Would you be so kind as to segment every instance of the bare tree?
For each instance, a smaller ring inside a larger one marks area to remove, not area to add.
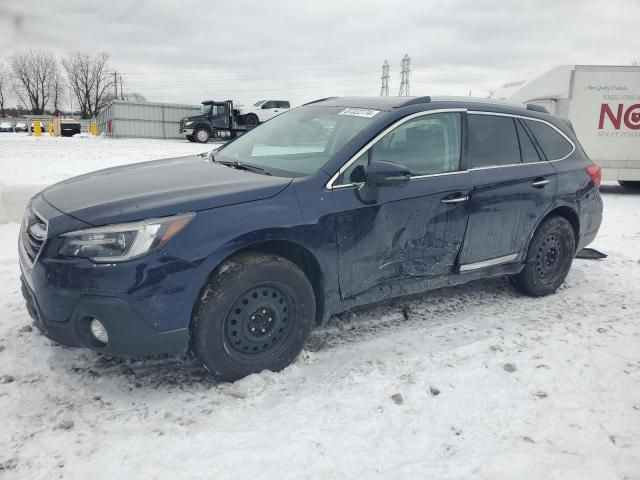
[[[82,118],[92,118],[106,102],[107,98],[106,94],[113,84],[113,80],[108,63],[109,57],[108,53],[101,53],[93,56],[87,53],[77,51],[62,59],[62,63],[72,94],[77,100]]]
[[[59,72],[58,68],[56,68],[52,82],[52,107],[54,111],[60,111],[60,105],[64,98],[64,89],[65,87],[63,79]]]
[[[633,66],[640,66],[640,62],[637,58],[633,58],[635,59],[632,59],[631,64]]]
[[[30,107],[32,113],[36,115],[43,114],[53,92],[53,86],[57,68],[57,62],[55,57],[52,53],[41,50],[20,51],[9,57],[9,62],[13,83],[13,88],[21,103]]]
[[[9,75],[7,70],[4,65],[0,63],[0,116],[4,118],[6,116],[4,107],[7,100],[9,85]]]

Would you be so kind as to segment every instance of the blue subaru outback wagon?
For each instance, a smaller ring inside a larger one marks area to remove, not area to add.
[[[134,356],[190,351],[218,378],[232,380],[263,369],[278,370],[290,364],[301,351],[314,324],[357,306],[487,277],[509,276],[517,289],[532,297],[551,294],[563,283],[576,252],[594,239],[601,223],[600,169],[588,159],[568,122],[533,107],[431,97],[327,98],[290,110],[206,155],[169,159],[102,170],[55,184],[32,198],[25,214],[19,241],[23,291],[29,312],[44,335],[64,345],[84,347],[108,354]]]

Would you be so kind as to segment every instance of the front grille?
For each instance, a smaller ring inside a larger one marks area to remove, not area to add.
[[[37,259],[47,238],[47,222],[39,216],[36,212],[29,208],[25,213],[21,230],[21,244],[27,260],[32,265]]]

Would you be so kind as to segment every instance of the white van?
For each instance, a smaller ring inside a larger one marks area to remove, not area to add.
[[[530,81],[510,83],[495,93],[493,98],[522,103],[532,103],[546,107],[549,112],[568,118],[571,122],[579,140],[591,160],[603,168],[603,180],[617,180],[623,185],[640,188],[640,66],[604,66],[568,65],[555,68]]]

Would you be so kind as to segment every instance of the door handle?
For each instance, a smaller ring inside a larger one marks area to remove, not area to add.
[[[531,185],[536,188],[541,188],[543,187],[550,182],[548,179],[540,178],[541,179],[537,179],[532,182]]]
[[[447,197],[441,200],[441,203],[446,204],[456,204],[460,203],[465,202],[469,199],[469,197],[465,195],[466,196],[448,197]]]

